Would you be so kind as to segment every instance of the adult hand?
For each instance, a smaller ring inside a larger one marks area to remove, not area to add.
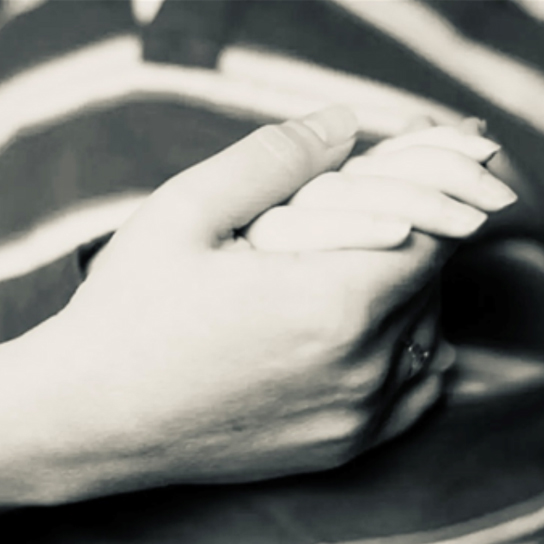
[[[445,257],[438,242],[420,234],[396,252],[335,251],[318,253],[271,253],[255,251],[236,234],[263,212],[292,196],[308,180],[342,163],[354,143],[355,122],[347,110],[336,108],[278,126],[266,126],[212,158],[176,176],[155,192],[101,252],[90,274],[64,311],[23,337],[1,347],[4,359],[17,358],[18,364],[1,367],[0,427],[13,430],[3,435],[0,459],[0,502],[55,503],[174,483],[246,481],[338,466],[374,443],[376,416],[382,414],[382,390],[391,375],[400,340],[407,331],[416,336],[424,300],[417,297]],[[402,428],[418,417],[439,394],[440,377],[431,373],[408,389],[399,401],[404,408]]]

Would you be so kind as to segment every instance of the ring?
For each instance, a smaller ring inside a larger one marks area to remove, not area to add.
[[[406,376],[404,378],[405,380],[409,380],[421,372],[425,367],[430,358],[431,354],[429,350],[426,350],[419,344],[412,339],[408,339],[404,341],[404,345],[410,357],[409,360],[409,365],[407,368]]]

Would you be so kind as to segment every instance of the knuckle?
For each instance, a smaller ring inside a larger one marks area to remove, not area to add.
[[[367,305],[362,305],[358,304],[350,290],[342,286],[338,286],[334,289],[329,289],[329,293],[322,300],[322,314],[327,317],[321,325],[320,335],[327,344],[337,347],[349,347],[360,338],[366,331],[369,321],[369,309]]]
[[[383,384],[384,380],[390,369],[390,349],[386,353],[376,354],[366,353],[358,356],[357,360],[354,364],[354,370],[346,376],[342,383],[346,396],[354,406],[359,406],[372,395],[376,393]]]
[[[364,427],[365,419],[361,414],[350,410],[343,414],[335,424],[332,434],[332,438],[337,441],[344,443],[349,444],[358,439]]]
[[[328,447],[330,457],[332,462],[342,464],[354,456],[363,434],[367,426],[368,419],[363,412],[354,410],[347,410],[337,414],[332,418],[325,422],[323,441]]]
[[[371,259],[366,258],[362,261],[355,255],[342,254],[333,256],[311,255],[304,259],[299,269],[300,275],[296,282],[301,287],[297,304],[313,326],[313,333],[322,347],[327,349],[348,348],[361,339],[376,325],[378,316],[376,305],[382,285],[374,279]],[[365,270],[369,271],[368,282],[361,282],[361,276]]]
[[[299,175],[307,173],[311,171],[309,166],[313,165],[314,160],[313,151],[307,141],[288,123],[284,123],[279,125],[267,125],[258,129],[254,134],[256,140],[267,154],[271,155],[280,168],[284,170],[290,175]]]
[[[163,217],[170,217],[165,212],[175,206],[175,218],[185,224],[197,224],[206,218],[207,209],[210,205],[210,199],[204,195],[195,190],[190,190],[181,182],[169,183],[163,186],[150,196],[149,202],[158,209],[163,210]]]

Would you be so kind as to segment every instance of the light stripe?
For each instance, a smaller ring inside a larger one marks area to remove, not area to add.
[[[50,0],[2,0],[2,8],[3,14],[6,18],[11,19],[38,8],[38,7]]]
[[[254,83],[262,87],[279,89],[297,95],[318,98],[324,102],[334,101],[349,105],[359,112],[360,127],[366,127],[367,132],[382,135],[398,134],[414,116],[430,115],[439,123],[450,124],[460,120],[461,115],[453,110],[438,103],[385,84],[366,78],[331,69],[282,55],[241,47],[230,47],[223,52],[219,60],[218,67],[224,74],[230,77]]]
[[[542,108],[542,98],[544,94],[544,75],[536,69],[523,62],[484,46],[464,36],[445,19],[428,7],[413,0],[400,0],[392,2],[345,0],[332,0],[361,19],[375,26],[407,47],[429,62],[467,86],[499,107],[518,117],[538,130],[544,132],[544,108]]]
[[[540,21],[544,21],[544,0],[510,0],[515,3],[529,15]]]
[[[151,96],[186,103],[197,103],[203,106],[253,118],[282,119],[299,116],[340,100],[352,104],[357,111],[363,131],[378,135],[397,134],[413,116],[424,113],[451,120],[456,119],[455,114],[437,105],[374,83],[279,56],[254,53],[237,48],[225,52],[221,64],[224,72],[182,67],[146,64],[141,61],[141,45],[134,36],[127,35],[106,40],[57,59],[42,64],[0,85],[0,149],[21,134],[38,130],[51,123],[57,123],[87,109],[101,107],[117,102]],[[115,227],[117,222],[108,220],[109,213],[99,211],[104,205],[107,210],[111,203],[107,201],[89,204],[93,210],[81,215],[78,223],[79,211],[71,210],[63,220],[57,219],[40,227],[0,248],[0,280],[27,272],[56,258],[89,239]],[[284,70],[288,77],[278,78],[278,89],[272,87],[272,80],[264,76],[268,65],[272,79]],[[257,78],[256,66],[264,69]],[[119,203],[123,211],[125,204]]]
[[[342,101],[352,104],[359,115],[362,130],[377,135],[397,133],[411,117],[424,113],[451,120],[457,119],[454,113],[438,105],[375,83],[276,55],[261,54],[237,48],[225,51],[221,61],[222,71],[143,63],[141,59],[141,45],[135,36],[126,35],[91,45],[61,58],[46,62],[0,85],[0,146],[9,144],[18,135],[36,130],[50,123],[57,123],[86,109],[106,106],[116,102],[149,97],[200,104],[206,107],[249,117],[280,119],[299,116],[334,102]],[[58,256],[85,241],[89,237],[101,234],[93,227],[86,227],[86,219],[82,216],[82,229],[77,229],[77,212],[70,211],[67,220],[46,228],[45,238],[38,237],[41,228],[1,248],[0,279],[26,272]],[[61,234],[63,224],[70,232]]]
[[[19,235],[0,245],[0,281],[20,276],[37,269],[69,253],[82,244],[117,229],[141,204],[147,193],[132,192],[121,195],[114,195],[84,201],[37,225],[29,231]]]
[[[259,119],[283,119],[303,115],[332,103],[348,102],[357,110],[363,132],[379,136],[397,134],[413,116],[425,113],[452,120],[457,118],[453,112],[432,102],[365,80],[285,58],[235,49],[225,52],[221,63],[223,71],[144,63],[141,59],[141,45],[136,37],[129,35],[106,40],[46,63],[15,77],[0,85],[0,148],[23,132],[61,121],[87,108],[104,107],[112,103],[149,97],[198,104],[211,109]],[[263,78],[269,64],[271,74],[278,74],[285,69],[290,75],[293,85],[287,85],[285,76],[275,87],[271,78]],[[258,78],[252,74],[258,64],[262,69]],[[300,85],[304,80],[313,81],[314,85]]]

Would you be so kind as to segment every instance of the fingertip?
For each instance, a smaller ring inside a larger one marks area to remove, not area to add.
[[[468,154],[474,158],[478,162],[482,164],[486,163],[501,150],[501,146],[492,140],[478,136],[471,136],[469,139]]]
[[[432,369],[437,372],[443,373],[449,370],[455,363],[457,359],[457,351],[454,346],[445,340],[441,339],[441,340],[432,361],[431,366]]]
[[[472,235],[489,219],[487,214],[470,206],[462,204],[457,204],[444,211],[443,215],[444,225],[443,235],[455,238],[466,238]]]
[[[358,121],[354,112],[346,106],[340,105],[334,105],[299,119],[300,123],[311,130],[313,134],[319,138],[321,142],[330,147],[334,147],[348,143],[356,136],[358,129]]]
[[[383,220],[378,220],[375,225],[376,230],[379,231],[382,241],[384,249],[399,247],[405,243],[411,235],[413,226],[410,222],[401,220],[392,220],[387,219]]]
[[[498,211],[512,205],[518,200],[518,196],[510,187],[483,168],[482,173],[480,191],[482,198],[482,202],[483,208],[487,211]]]

